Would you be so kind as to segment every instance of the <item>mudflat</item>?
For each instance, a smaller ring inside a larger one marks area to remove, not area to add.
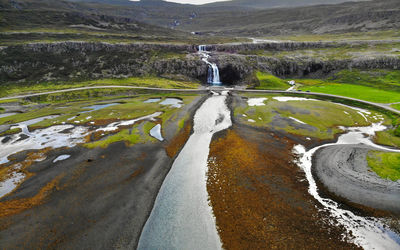
[[[400,213],[400,183],[386,179],[380,177],[368,167],[367,158],[368,151],[374,148],[363,145],[335,145],[322,148],[315,153],[313,164],[313,174],[329,191],[352,202],[377,209],[384,210],[396,213]]]

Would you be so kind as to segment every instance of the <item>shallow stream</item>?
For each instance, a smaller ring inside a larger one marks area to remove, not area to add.
[[[225,102],[227,93],[226,92],[221,95],[215,95],[206,100],[202,106],[198,109],[194,117],[194,124],[193,133],[176,159],[161,188],[156,199],[153,209],[142,232],[139,243],[138,249],[221,249],[222,245],[216,227],[215,218],[213,215],[212,209],[208,203],[208,195],[206,187],[206,183],[207,161],[209,153],[209,148],[213,134],[219,131],[229,128],[232,124],[230,116],[230,112]]]

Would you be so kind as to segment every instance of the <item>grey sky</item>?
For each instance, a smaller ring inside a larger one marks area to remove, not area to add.
[[[231,0],[166,0],[164,1],[173,2],[187,4],[194,4],[199,5],[209,3],[216,2],[229,1]],[[141,1],[139,0],[130,0],[133,1]]]
[[[209,3],[215,2],[230,1],[228,0],[166,0],[164,1],[173,2],[180,3],[193,4],[197,4],[197,5]]]

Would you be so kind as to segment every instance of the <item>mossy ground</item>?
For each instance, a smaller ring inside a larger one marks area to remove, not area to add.
[[[367,158],[368,164],[371,168],[374,171],[381,177],[387,179],[389,179],[393,181],[396,181],[400,179],[400,154],[398,153],[394,153],[374,151],[370,151],[368,154]]]
[[[88,148],[93,148],[100,147],[105,148],[109,145],[116,142],[123,141],[129,146],[133,145],[140,142],[144,142],[143,137],[139,134],[139,130],[135,127],[133,130],[125,129],[115,134],[109,136],[104,139],[95,141],[94,142],[86,143],[84,146]]]
[[[321,139],[333,139],[335,135],[341,131],[337,126],[343,126],[347,127],[354,126],[367,126],[374,122],[379,122],[378,113],[372,111],[371,114],[365,114],[361,115],[357,110],[338,104],[326,101],[314,100],[309,100],[291,101],[283,102],[273,99],[277,95],[270,95],[266,94],[262,95],[247,95],[248,98],[255,97],[263,97],[267,98],[263,106],[255,106],[237,107],[234,112],[236,116],[243,122],[250,125],[261,127],[267,127],[276,129],[299,135],[313,137]],[[293,118],[306,124],[297,123]]]
[[[95,140],[85,145],[90,148],[97,147],[106,147],[110,144],[119,141],[125,141],[129,145],[147,141],[155,141],[148,135],[151,128],[160,122],[163,127],[167,121],[172,121],[177,123],[176,130],[181,130],[180,124],[184,124],[189,118],[187,115],[182,117],[177,115],[180,109],[167,105],[161,105],[162,100],[166,98],[178,98],[183,101],[183,105],[191,103],[198,96],[191,94],[169,93],[167,94],[144,94],[128,97],[117,96],[105,98],[96,98],[78,101],[49,103],[44,107],[30,103],[33,107],[27,112],[6,117],[0,119],[0,124],[12,124],[40,117],[51,115],[59,115],[57,118],[49,119],[31,125],[29,129],[42,128],[57,125],[68,124],[88,126],[105,126],[112,122],[123,120],[130,120],[160,112],[163,113],[154,121],[147,121],[141,126],[139,131],[139,123],[130,128],[126,128],[110,133],[106,133]],[[85,113],[81,112],[89,111],[88,106],[107,103],[115,103],[116,105]],[[144,103],[144,101],[151,98],[160,98],[161,101],[156,103]],[[10,130],[3,133],[4,134],[16,133],[21,130]]]
[[[125,78],[103,79],[94,80],[78,82],[48,82],[38,83],[30,85],[22,84],[2,84],[0,87],[0,97],[4,97],[8,96],[42,92],[81,87],[98,86],[120,85],[127,86],[143,87],[181,89],[195,89],[199,88],[200,84],[198,82],[182,81],[173,80],[165,78],[149,76],[147,77],[131,77]]]

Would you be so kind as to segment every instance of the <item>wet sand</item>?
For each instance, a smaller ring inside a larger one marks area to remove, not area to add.
[[[4,211],[13,206],[23,208],[20,213],[0,217],[0,245],[6,249],[28,248],[32,249],[43,248],[90,249],[136,248],[141,231],[152,209],[154,201],[164,179],[171,167],[173,159],[166,154],[165,147],[177,134],[175,122],[167,123],[165,130],[165,142],[138,144],[128,148],[123,142],[115,143],[105,149],[99,148],[91,150],[77,146],[73,148],[54,150],[47,154],[47,159],[41,162],[35,163],[27,169],[34,175],[23,182],[16,191],[0,200],[0,208]],[[179,113],[179,117],[194,113],[202,102],[204,98],[199,97],[189,105],[185,105]],[[61,155],[72,155],[69,159],[53,163],[56,158]],[[26,153],[20,153],[16,157],[24,158]],[[53,183],[48,189],[44,189],[49,183]]]
[[[380,177],[368,167],[367,158],[367,154],[369,150],[375,149],[369,146],[357,145],[336,145],[322,148],[317,151],[313,160],[313,174],[328,190],[336,195],[355,203],[381,210],[389,211],[400,215],[400,182],[395,182],[390,180],[384,179]]]

